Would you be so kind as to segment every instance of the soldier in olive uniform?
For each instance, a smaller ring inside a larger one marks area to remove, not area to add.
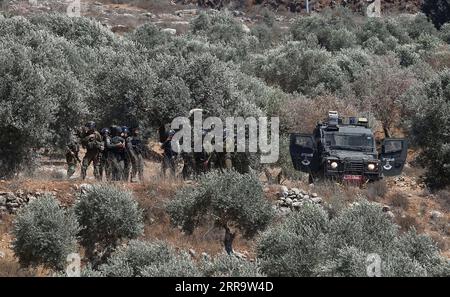
[[[100,173],[100,154],[103,150],[103,142],[102,137],[96,129],[96,123],[91,121],[86,124],[86,132],[84,136],[81,141],[82,146],[86,149],[86,153],[82,161],[81,174],[83,180],[86,178],[87,170],[90,164],[93,163],[94,169],[94,174],[95,178],[99,180],[101,178]]]
[[[71,141],[67,144],[66,149],[66,161],[68,166],[67,171],[67,179],[71,178],[75,172],[77,164],[77,161],[81,163],[79,157],[79,151],[80,149],[79,144],[76,138],[72,137]]]

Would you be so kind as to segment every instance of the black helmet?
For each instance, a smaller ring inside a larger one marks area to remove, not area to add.
[[[110,130],[114,137],[115,136],[120,136],[120,135],[122,132],[122,128],[120,126],[114,125],[110,127]]]
[[[107,128],[103,128],[101,131],[101,135],[109,135],[110,134],[110,130]]]
[[[95,129],[96,127],[96,123],[94,121],[90,121],[86,123],[85,126],[86,128],[91,129]]]
[[[122,128],[122,133],[130,134],[129,128],[126,126],[122,126],[121,130]]]

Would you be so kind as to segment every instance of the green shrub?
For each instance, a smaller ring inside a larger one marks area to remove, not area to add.
[[[235,233],[232,225],[243,232],[244,236],[251,237],[268,225],[273,215],[273,211],[269,202],[265,199],[262,188],[257,176],[250,174],[240,174],[233,170],[222,173],[219,171],[209,173],[201,177],[197,186],[193,187],[186,187],[177,192],[176,197],[167,204],[167,210],[174,225],[181,226],[184,231],[192,233],[197,226],[204,222],[208,222],[208,218],[212,218],[217,225],[225,229],[226,233],[224,242],[227,252],[232,253],[232,244]]]
[[[132,240],[126,247],[122,247],[113,253],[106,263],[98,267],[102,275],[110,277],[130,277],[134,276],[157,277],[177,277],[200,276],[199,271],[190,257],[187,253],[177,254],[171,246],[164,242],[159,241],[151,242]]]
[[[78,218],[78,222],[82,228],[79,234],[81,239],[81,243],[86,249],[87,258],[93,259],[95,250],[100,254],[103,261],[122,240],[135,238],[142,234],[143,230],[143,215],[131,192],[122,190],[113,186],[104,184],[106,185],[93,185],[84,195],[83,193],[75,206],[75,212]]]
[[[269,276],[313,276],[315,268],[323,258],[322,252],[324,251],[326,242],[326,235],[329,225],[328,215],[321,207],[313,204],[308,204],[298,212],[290,214],[282,224],[270,227],[262,236],[259,240],[257,246],[257,256],[261,265],[262,271]]]
[[[426,181],[431,187],[438,188],[444,187],[450,183],[450,167],[445,165],[450,162],[450,155],[448,147],[450,131],[448,123],[450,115],[450,71],[444,70],[425,82],[418,85],[404,96],[404,100],[410,120],[409,128],[413,144],[422,148],[419,158],[419,162],[427,168],[426,177]]]
[[[45,196],[31,202],[19,211],[15,220],[12,231],[14,239],[13,242],[13,249],[21,264],[25,266],[33,266],[42,265],[54,269],[63,269],[66,263],[66,257],[71,253],[76,251],[76,235],[79,229],[76,219],[73,213],[62,209],[55,198],[51,196]]]
[[[440,255],[436,246],[428,236],[419,234],[412,230],[402,235],[398,233],[398,226],[394,225],[378,204],[370,203],[366,201],[360,201],[334,214],[333,218],[329,219],[328,214],[318,205],[307,205],[298,212],[290,215],[279,225],[273,226],[264,232],[257,244],[257,255],[260,262],[262,272],[270,276],[346,276],[362,277],[367,276],[367,270],[370,264],[375,263],[368,256],[373,253],[379,256],[381,276],[448,276],[450,263]]]

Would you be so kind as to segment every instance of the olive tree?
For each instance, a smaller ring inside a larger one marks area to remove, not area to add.
[[[219,171],[209,173],[201,177],[197,186],[193,187],[186,187],[177,192],[176,197],[167,203],[167,210],[174,225],[181,226],[184,231],[191,233],[203,222],[208,220],[208,218],[212,218],[217,226],[223,228],[225,232],[224,241],[225,250],[230,254],[233,253],[232,244],[236,234],[235,228],[241,230],[246,237],[251,237],[268,225],[273,215],[273,211],[270,204],[264,197],[262,187],[257,177],[251,173],[245,174],[240,174],[232,170],[222,173]]]
[[[450,150],[449,146],[450,140],[450,71],[444,70],[433,77],[429,80],[417,86],[404,95],[404,100],[406,107],[409,120],[410,133],[413,143],[422,149],[419,156],[419,160],[427,169],[426,180],[429,185],[435,188],[443,187],[449,184],[450,180]]]
[[[367,276],[367,264],[373,262],[372,256],[376,255],[380,257],[381,276],[448,276],[450,264],[447,259],[443,258],[435,244],[427,235],[417,234],[415,229],[400,235],[398,226],[394,224],[378,204],[361,200],[344,209],[330,219],[329,214],[323,210],[321,206],[311,204],[307,204],[297,212],[290,215],[279,225],[273,226],[263,233],[257,245],[257,257],[261,264],[261,270],[269,276],[317,276],[362,277]]]
[[[94,185],[78,198],[79,200],[74,207],[75,214],[82,229],[79,233],[80,239],[80,243],[86,248],[86,254],[89,259],[94,260],[94,266],[98,265],[97,261],[101,262],[105,260],[122,240],[132,239],[136,238],[143,233],[143,214],[138,205],[131,192],[113,186],[100,184]],[[99,257],[95,256],[95,252],[99,253]]]
[[[178,253],[168,244],[162,241],[146,242],[148,241],[131,240],[127,246],[118,248],[111,256],[106,263],[99,267],[99,271],[103,276],[114,277],[130,277],[134,276],[155,277],[185,277],[200,276],[200,273],[194,262],[186,252]]]
[[[76,252],[76,237],[79,227],[73,212],[62,209],[57,200],[51,196],[45,196],[31,202],[19,211],[13,225],[12,233],[14,238],[13,241],[13,251],[18,258],[20,263],[25,266],[33,266],[42,265],[54,269],[62,269],[66,263],[67,256],[72,252]]]

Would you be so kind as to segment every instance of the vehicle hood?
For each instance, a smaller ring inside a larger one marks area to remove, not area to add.
[[[332,150],[328,153],[330,157],[335,157],[341,160],[360,160],[358,161],[365,160],[372,160],[376,159],[376,154],[375,154],[371,152],[351,151],[347,150]]]

